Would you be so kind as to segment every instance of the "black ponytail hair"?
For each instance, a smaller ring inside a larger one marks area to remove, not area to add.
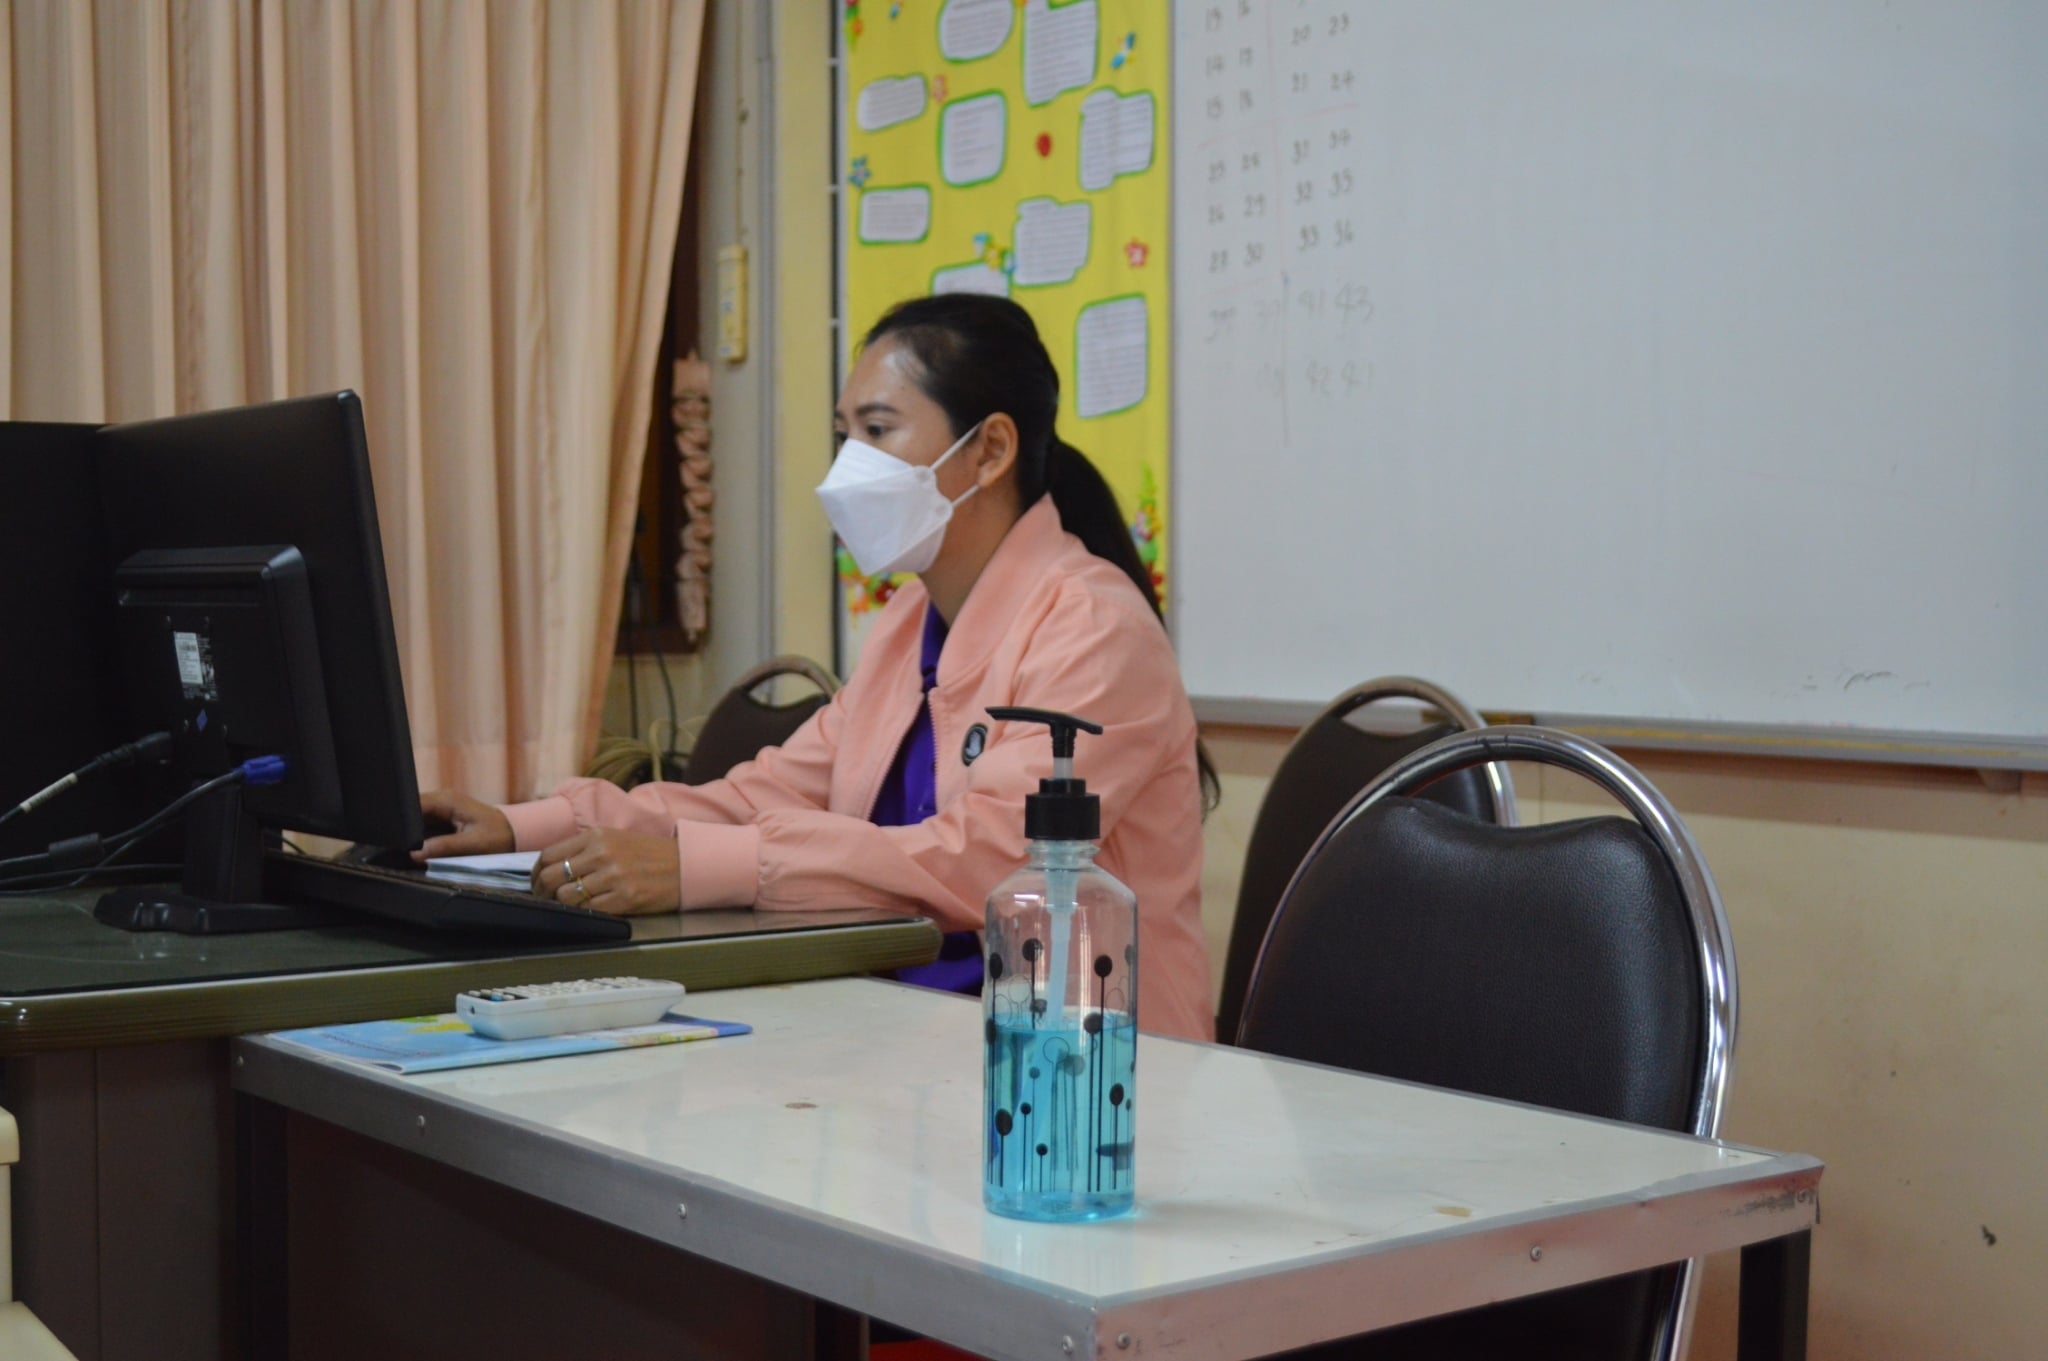
[[[1016,473],[1020,504],[1027,509],[1049,493],[1065,528],[1093,553],[1124,571],[1164,623],[1157,591],[1136,547],[1111,487],[1090,460],[1054,432],[1060,393],[1059,377],[1027,310],[1005,297],[955,292],[912,299],[896,304],[867,332],[863,345],[892,339],[915,360],[917,386],[945,411],[955,439],[992,414],[1007,413],[1018,430]],[[1209,756],[1197,740],[1203,812],[1214,809],[1220,797],[1220,783]]]

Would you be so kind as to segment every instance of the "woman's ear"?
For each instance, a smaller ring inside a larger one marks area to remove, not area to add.
[[[1016,462],[1019,444],[1017,427],[1011,417],[998,411],[984,420],[975,461],[975,475],[977,484],[984,488],[992,487],[1010,476]]]

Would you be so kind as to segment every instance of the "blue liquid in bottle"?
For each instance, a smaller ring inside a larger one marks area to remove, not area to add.
[[[1045,710],[996,707],[988,711],[996,720],[1045,723],[1053,733],[1053,772],[1025,802],[1029,860],[990,892],[985,929],[983,1171],[984,1205],[995,1214],[1028,1220],[1066,1222],[1104,1219],[1129,1212],[1135,1205],[1135,1077],[1138,964],[1138,902],[1129,888],[1096,864],[1101,803],[1072,772],[1076,732],[1101,733],[1090,720]]]
[[[984,1128],[989,1132],[984,1158],[984,1202],[995,1213],[1043,1221],[1085,1221],[1121,1214],[1133,1207],[1136,1030],[1127,1012],[1066,1008],[1057,1017],[1045,1013],[985,1022]]]

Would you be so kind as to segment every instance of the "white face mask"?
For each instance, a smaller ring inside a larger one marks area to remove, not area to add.
[[[980,489],[977,483],[951,502],[936,488],[936,471],[980,429],[979,422],[929,466],[913,465],[874,446],[851,438],[843,442],[825,480],[816,490],[833,527],[863,573],[871,577],[900,572],[923,573],[935,560],[954,509]]]

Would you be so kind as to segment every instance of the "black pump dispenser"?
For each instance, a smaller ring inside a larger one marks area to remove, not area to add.
[[[1034,841],[1095,841],[1100,834],[1100,796],[1089,793],[1084,780],[1072,776],[1077,731],[1100,736],[1103,727],[1084,718],[1053,711],[1024,707],[992,707],[986,711],[993,719],[1045,724],[1051,729],[1054,760],[1054,777],[1040,781],[1039,793],[1026,796],[1026,835]]]

